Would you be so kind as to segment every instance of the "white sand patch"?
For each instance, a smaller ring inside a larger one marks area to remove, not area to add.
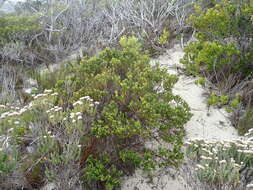
[[[140,170],[136,171],[134,175],[130,177],[125,177],[125,180],[122,185],[122,190],[188,190],[190,189],[185,181],[179,174],[177,171],[171,169],[167,169],[156,173],[156,176],[155,176],[151,179],[143,174]]]
[[[191,119],[185,126],[186,132],[187,134],[186,139],[190,139],[199,138],[204,139],[210,141],[225,140],[229,140],[238,139],[238,135],[236,129],[232,126],[227,118],[227,114],[224,109],[212,108],[208,109],[206,102],[206,98],[202,94],[206,91],[194,83],[197,78],[190,77],[182,75],[184,76],[179,76],[179,80],[175,85],[173,89],[173,93],[183,98],[189,105],[191,109],[191,112],[193,115]],[[130,177],[126,177],[122,185],[121,189],[124,190],[188,190],[192,188],[187,187],[187,183],[179,173],[176,173],[174,178],[168,173],[171,173],[172,169],[163,169],[163,175],[159,175],[160,170],[156,172],[155,177],[152,183],[149,180],[140,170],[136,171],[134,175]],[[184,53],[180,46],[176,45],[175,47],[167,51],[165,55],[159,57],[158,59],[154,60],[160,62],[161,66],[168,69],[169,74],[178,74],[177,69],[178,67],[182,67],[179,60],[183,57]]]

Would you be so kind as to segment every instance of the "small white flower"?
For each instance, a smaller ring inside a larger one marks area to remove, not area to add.
[[[25,112],[26,110],[27,112],[27,108],[23,107],[25,108],[20,109],[19,113],[21,114]]]
[[[82,120],[82,116],[79,115],[77,119],[80,120]]]
[[[249,133],[253,132],[253,128],[252,128],[248,130]]]
[[[91,100],[90,96],[83,96],[85,97],[81,97],[80,100]]]
[[[76,112],[77,117],[78,116],[82,115],[82,113],[80,112]]]
[[[201,169],[205,169],[205,167],[201,165],[197,164],[197,166],[196,164],[197,168]]]
[[[80,105],[84,104],[82,103],[84,102],[78,101],[74,103],[73,102],[73,106]]]
[[[56,109],[55,107],[55,112],[58,112],[63,110],[63,108],[61,107],[57,107]]]
[[[75,123],[77,121],[74,119],[73,118],[72,123]]]
[[[88,96],[83,96],[85,97],[82,97],[78,100],[84,100],[90,97]]]
[[[222,160],[218,162],[221,164],[225,164],[226,162],[226,160]]]
[[[241,168],[241,166],[239,164],[235,163],[234,162],[234,167]]]
[[[11,128],[7,131],[10,132],[14,130],[14,128]]]
[[[50,89],[46,89],[45,88],[44,93],[52,93],[54,91]]]
[[[31,108],[33,106],[33,102],[30,102],[28,106],[28,108]]]
[[[47,136],[43,136],[43,138],[47,138]]]
[[[50,117],[50,119],[54,118],[54,115],[50,115],[49,119]]]
[[[253,141],[253,137],[251,137],[247,140],[249,141]]]
[[[200,158],[204,160],[212,160],[212,158],[211,157],[201,156]]]
[[[15,122],[13,123],[17,125],[21,123],[19,121],[15,121]]]
[[[95,105],[99,105],[100,102],[96,101],[94,103]]]
[[[74,114],[70,114],[70,118],[72,119],[76,116]]]
[[[77,145],[79,149],[80,147],[81,149],[81,145]]]
[[[187,141],[186,143],[185,141],[185,145],[191,145],[192,143]]]
[[[94,107],[94,104],[91,104],[88,106],[93,107]]]

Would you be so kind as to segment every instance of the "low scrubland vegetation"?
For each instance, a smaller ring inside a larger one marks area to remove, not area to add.
[[[150,174],[156,169],[167,166],[178,167],[184,160],[184,148],[186,148],[186,159],[190,172],[189,183],[196,189],[241,190],[253,186],[252,140],[253,114],[252,100],[253,92],[253,40],[253,2],[249,0],[213,0],[207,1],[193,0],[130,0],[34,1],[18,2],[15,13],[0,13],[0,147],[0,189],[38,189],[49,183],[53,184],[56,189],[120,189],[121,177],[133,174],[136,169],[141,169]],[[185,132],[183,126],[191,117],[190,108],[182,99],[172,93],[173,86],[177,81],[177,76],[167,74],[165,69],[160,68],[159,63],[150,65],[151,57],[161,54],[175,43],[180,43],[186,53],[181,61],[185,74],[198,77],[196,84],[205,87],[208,93],[207,105],[225,109],[230,117],[232,123],[243,137],[241,141],[209,142],[202,139],[197,139],[184,143]],[[57,64],[56,69],[50,69],[52,64]],[[65,58],[74,54],[75,59]]]
[[[120,186],[120,177],[133,173],[136,168],[140,168],[147,172],[151,172],[155,168],[169,165],[177,167],[184,157],[181,149],[185,133],[183,126],[191,116],[188,105],[179,97],[172,94],[172,87],[177,80],[176,76],[167,74],[166,70],[160,68],[158,63],[152,67],[149,63],[149,58],[145,53],[141,53],[141,44],[133,37],[122,37],[120,42],[121,49],[108,48],[102,51],[98,56],[90,58],[84,58],[78,62],[74,62],[62,68],[66,71],[64,77],[58,79],[54,85],[54,88],[32,96],[32,101],[24,107],[1,106],[1,135],[4,139],[1,151],[1,188],[38,188],[47,182],[53,182],[58,189],[74,189],[78,188],[91,189],[113,189]],[[145,144],[148,142],[156,144],[156,148],[150,148]],[[11,182],[5,179],[13,178]],[[22,178],[17,173],[21,173]]]
[[[1,74],[4,78],[6,82],[0,86],[5,86],[2,90],[2,99],[6,98],[10,102],[17,98],[15,94],[16,83],[22,83],[26,80],[24,73],[21,76],[16,73],[21,69],[30,70],[33,74],[39,66],[48,66],[52,64],[61,62],[68,55],[78,54],[92,56],[101,50],[106,47],[117,47],[119,38],[124,35],[135,35],[143,45],[143,49],[149,50],[151,54],[159,54],[170,44],[169,42],[177,36],[181,36],[182,32],[188,27],[184,23],[188,9],[185,9],[191,4],[186,0],[175,1],[161,0],[159,1],[155,0],[145,1],[129,0],[125,1],[121,0],[116,1],[111,0],[54,1],[41,1],[27,1],[16,3],[16,12],[9,14],[2,14],[0,18],[1,29],[0,30],[0,63],[2,67]],[[5,95],[12,92],[12,96]],[[13,71],[13,67],[18,69]],[[6,73],[10,73],[6,77]]]

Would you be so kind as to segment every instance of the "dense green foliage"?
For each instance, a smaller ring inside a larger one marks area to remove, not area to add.
[[[186,53],[182,61],[187,67],[191,73],[195,74],[203,72],[206,68],[209,71],[217,71],[220,69],[226,70],[229,66],[236,72],[240,72],[247,76],[252,73],[253,47],[252,43],[253,31],[253,24],[251,19],[253,12],[253,6],[252,1],[234,0],[231,1],[223,0],[221,1],[215,1],[215,5],[209,8],[203,9],[199,6],[196,5],[194,14],[189,19],[189,21],[197,32],[195,36],[199,40],[190,44],[185,50]]]
[[[32,16],[26,15],[6,15],[1,17],[0,18],[0,44],[1,46],[5,44],[6,43],[16,41],[14,42],[18,42],[20,38],[21,39],[24,40],[23,35],[27,36],[27,37],[38,30],[40,28],[39,24],[37,20],[37,16],[36,15]]]
[[[166,70],[160,68],[158,63],[153,66],[149,64],[150,59],[147,54],[141,52],[141,45],[135,37],[123,37],[120,41],[120,49],[108,48],[104,50],[97,56],[89,59],[85,57],[81,61],[66,65],[61,71],[66,75],[60,75],[54,89],[55,93],[48,89],[42,94],[36,95],[31,103],[24,108],[17,108],[17,112],[9,111],[9,106],[2,106],[1,134],[11,134],[11,146],[18,148],[26,146],[29,141],[35,140],[32,145],[36,150],[29,154],[29,159],[23,161],[22,157],[27,151],[22,151],[20,156],[16,163],[16,168],[22,168],[26,173],[26,179],[35,189],[43,182],[43,178],[54,182],[59,188],[63,186],[65,182],[77,178],[74,184],[68,184],[68,188],[72,189],[79,183],[90,189],[112,189],[120,185],[120,177],[126,174],[130,174],[137,168],[141,168],[147,172],[159,166],[178,166],[184,157],[181,150],[185,133],[183,126],[191,116],[188,105],[179,97],[172,94],[172,88],[177,80],[176,76],[167,74]],[[66,178],[61,177],[62,172],[66,172]],[[74,173],[79,172],[78,178]],[[6,149],[2,149],[3,154]]]

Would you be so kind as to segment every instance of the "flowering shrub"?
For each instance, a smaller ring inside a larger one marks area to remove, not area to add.
[[[179,97],[172,94],[172,87],[177,80],[175,76],[167,74],[166,70],[160,68],[158,64],[151,66],[147,55],[141,53],[141,47],[135,37],[128,38],[124,37],[120,40],[121,49],[106,49],[97,56],[89,59],[85,58],[80,61],[69,66],[65,76],[57,81],[55,90],[45,90],[42,94],[32,95],[34,100],[22,108],[2,105],[0,122],[1,126],[1,135],[8,141],[8,145],[2,147],[4,152],[15,147],[21,151],[15,166],[25,172],[26,180],[32,188],[39,188],[45,180],[54,182],[58,188],[73,189],[83,186],[87,189],[112,189],[120,185],[120,177],[126,174],[130,174],[137,168],[141,168],[146,171],[150,171],[158,166],[162,167],[165,165],[178,166],[183,157],[181,149],[185,132],[183,126],[191,116],[188,105]],[[151,148],[147,143],[156,145]],[[28,154],[30,159],[23,159]]]
[[[252,182],[253,178],[252,179],[253,169],[252,171],[253,163],[253,130],[250,130],[245,136],[245,140],[241,140],[225,141],[222,142],[216,141],[211,142],[200,139],[193,140],[186,143],[187,147],[187,154],[194,162],[195,168],[195,172],[197,177],[201,182],[206,184],[209,188],[228,189],[232,190],[245,189],[246,185],[251,186],[248,183]]]

